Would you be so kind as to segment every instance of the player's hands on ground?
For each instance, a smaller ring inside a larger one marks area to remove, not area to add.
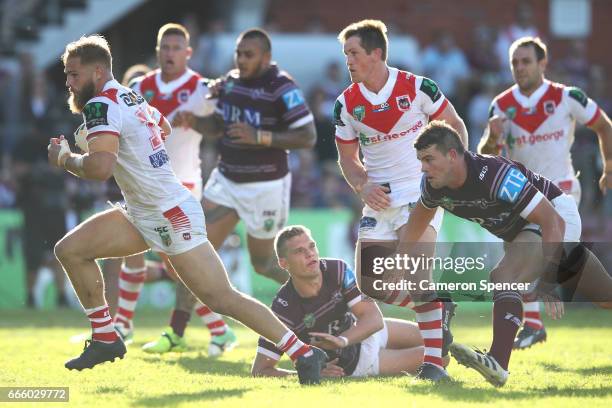
[[[325,368],[324,366],[321,370],[321,375],[324,377],[343,377],[345,374],[343,368],[338,365],[337,364],[339,360],[338,358],[335,359],[330,361],[326,363]]]
[[[172,121],[171,126],[176,128],[180,127],[185,128],[194,128],[196,120],[196,117],[191,112],[185,111],[177,111],[177,112]]]
[[[390,206],[391,201],[388,195],[390,188],[371,183],[366,183],[363,187],[360,193],[360,197],[364,203],[371,207],[374,211],[382,211]]]
[[[558,299],[552,296],[548,295],[542,295],[541,297],[544,304],[546,314],[554,320],[560,319],[564,314],[564,303]]]
[[[244,144],[257,145],[257,138],[256,129],[245,123],[240,122],[231,124],[228,128],[227,134],[234,144]]]
[[[67,159],[70,155],[71,151],[67,141],[63,135],[58,138],[51,138],[48,147],[48,160],[50,165],[58,167],[62,167]]]
[[[345,347],[344,341],[338,337],[327,333],[321,332],[310,332],[309,335],[316,338],[311,341],[311,344],[317,347],[328,350],[334,350]]]

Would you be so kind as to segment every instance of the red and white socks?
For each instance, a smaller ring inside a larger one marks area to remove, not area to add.
[[[312,351],[309,345],[302,342],[298,338],[292,331],[288,331],[276,345],[279,350],[287,354],[291,359],[293,361],[297,360],[297,358],[303,355],[307,357],[311,355]]]
[[[132,326],[132,321],[138,298],[142,289],[146,276],[146,266],[141,268],[130,268],[124,265],[122,265],[121,271],[119,277],[119,291],[117,311],[115,317],[115,323],[121,324],[129,330]]]
[[[543,324],[540,312],[540,301],[531,301],[527,302],[523,298],[523,321],[525,326],[528,326],[536,330],[543,329]]]
[[[107,343],[114,343],[118,338],[117,334],[115,331],[112,319],[109,312],[109,306],[106,304],[95,308],[85,309],[85,311],[90,321],[92,329],[92,340]]]
[[[228,326],[220,315],[214,312],[207,306],[201,303],[197,303],[195,309],[195,311],[200,318],[210,331],[211,336],[220,336],[226,333]]]
[[[442,302],[436,301],[421,304],[412,308],[416,314],[416,319],[419,329],[424,341],[424,358],[423,362],[435,365],[444,370],[442,359],[443,331],[442,333],[442,312],[443,306]]]

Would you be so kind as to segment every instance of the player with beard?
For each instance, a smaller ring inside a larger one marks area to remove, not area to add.
[[[444,120],[457,129],[463,140],[467,143],[467,133],[464,123],[433,80],[387,66],[388,41],[384,22],[377,20],[364,20],[345,27],[339,35],[352,83],[337,99],[334,109],[336,143],[339,155],[339,164],[347,182],[364,203],[356,252],[357,275],[362,278],[371,272],[361,269],[362,256],[384,245],[392,251],[403,251],[406,224],[414,204],[418,200],[421,172],[412,143],[428,121],[436,118]],[[386,303],[413,308],[425,343],[424,363],[419,372],[418,378],[436,381],[448,379],[448,374],[442,364],[442,358],[447,355],[452,338],[449,325],[455,306],[449,299],[442,299],[434,293],[412,293],[396,291],[389,293],[374,293],[370,284],[362,280],[362,291]],[[425,246],[423,256],[431,258],[443,215],[440,209],[421,238]],[[431,270],[422,270],[413,275],[414,281],[431,280]],[[363,163],[360,157],[360,150],[363,154]]]
[[[162,115],[172,122],[179,111],[187,111],[204,116],[213,111],[215,101],[207,98],[209,81],[190,69],[187,65],[192,53],[189,43],[190,36],[186,28],[179,24],[169,22],[158,30],[156,50],[159,68],[131,80],[128,86],[144,97],[149,104],[159,110]],[[165,145],[173,170],[179,179],[191,192],[198,201],[202,196],[202,180],[200,154],[201,134],[192,129],[174,126],[172,137],[165,139]],[[138,297],[146,277],[147,268],[141,256],[126,260],[119,277],[119,306],[114,318],[115,326],[124,339],[131,339],[133,335],[133,317]],[[197,302],[189,290],[179,281],[176,288],[178,302],[171,319],[170,326],[159,340],[142,346],[144,351],[155,353],[163,353],[171,350],[178,351],[185,350],[187,346],[183,336],[186,325]],[[236,343],[236,336],[220,315],[214,312],[207,305],[197,304],[195,309],[210,331],[209,356],[217,356],[229,349]],[[160,256],[166,265],[169,276],[176,275],[163,252]]]
[[[529,169],[550,179],[562,190],[580,203],[581,188],[573,167],[570,151],[573,143],[576,121],[594,130],[598,136],[604,170],[598,184],[603,192],[612,187],[612,156],[612,128],[609,117],[580,89],[549,81],[544,76],[548,61],[546,45],[538,38],[524,37],[515,41],[509,49],[511,70],[516,84],[495,97],[491,105],[489,122],[479,146],[479,152],[487,154],[500,154],[503,146],[506,156],[522,163]],[[546,340],[547,335],[541,318],[539,302],[531,300],[527,296],[524,300],[523,328],[518,334],[513,347],[523,349]]]
[[[290,205],[291,175],[288,168],[288,149],[312,148],[317,140],[312,114],[306,105],[301,91],[286,72],[282,71],[272,62],[271,41],[266,32],[259,29],[251,29],[240,34],[237,40],[235,52],[235,68],[217,83],[218,97],[216,112],[207,116],[195,115],[191,112],[179,111],[174,120],[175,126],[192,127],[209,139],[217,139],[219,162],[207,181],[204,191],[203,205],[205,210],[208,236],[213,246],[219,248],[241,219],[245,223],[247,232],[247,243],[252,266],[257,273],[283,284],[287,279],[287,273],[279,267],[274,252],[274,236],[286,223]],[[177,304],[188,304],[188,299],[177,297]]]
[[[555,319],[563,314],[556,291],[561,288],[561,300],[573,300],[578,295],[585,297],[601,307],[612,308],[612,279],[596,257],[580,242],[581,222],[575,201],[549,180],[528,170],[523,164],[499,156],[481,155],[466,151],[456,131],[443,122],[433,121],[417,138],[414,145],[423,170],[420,201],[416,205],[407,224],[407,242],[416,244],[440,206],[457,216],[477,223],[504,241],[504,256],[490,272],[490,281],[496,284],[493,293],[493,339],[488,354],[454,342],[449,349],[459,363],[475,369],[495,386],[503,386],[508,380],[508,371],[514,338],[521,324],[522,306],[519,283],[537,282],[537,294],[546,300],[547,312]],[[527,235],[536,235],[539,239],[525,240]]]
[[[86,155],[72,153],[65,137],[52,138],[48,147],[49,163],[65,170],[80,178],[102,181],[114,176],[125,199],[126,207],[116,207],[94,215],[72,230],[55,245],[55,254],[69,277],[92,327],[92,340],[87,342],[83,353],[65,364],[66,368],[80,370],[125,356],[126,348],[114,329],[104,294],[104,282],[96,260],[112,257],[123,257],[144,252],[150,248],[167,254],[179,277],[194,294],[218,311],[236,319],[275,343],[294,359],[301,383],[318,383],[325,352],[303,343],[261,303],[235,290],[229,282],[226,272],[217,254],[207,238],[203,211],[201,205],[180,182],[172,171],[162,138],[170,134],[171,128],[165,118],[134,91],[119,84],[112,76],[112,58],[108,44],[102,36],[91,35],[68,44],[62,57],[70,93],[69,104],[73,113],[82,113],[88,131]]]

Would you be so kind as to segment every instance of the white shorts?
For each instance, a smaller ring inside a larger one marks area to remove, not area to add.
[[[242,183],[235,183],[224,176],[215,168],[212,172],[204,188],[204,198],[219,205],[235,210],[241,220],[245,223],[247,232],[251,236],[257,239],[272,239],[284,226],[288,219],[290,203],[291,179],[290,173],[280,179],[269,181]]]
[[[384,328],[375,333],[361,342],[361,345],[359,359],[356,367],[350,377],[357,377],[374,376],[380,374],[379,354],[380,350],[387,347],[388,337],[388,330],[386,322],[384,322]]]
[[[564,242],[579,242],[580,240],[582,227],[581,220],[575,199],[574,197],[567,194],[562,194],[551,201],[557,212],[558,212],[565,222]],[[525,230],[535,231],[541,235],[541,227],[536,224],[528,224],[522,229]]]
[[[203,210],[200,202],[191,197],[175,207],[163,213],[138,213],[120,207],[126,217],[136,227],[152,250],[170,255],[178,255],[186,252],[208,241]]]
[[[376,211],[366,205],[363,209],[362,216],[360,221],[358,239],[369,239],[393,241],[398,239],[397,230],[408,222],[410,211],[415,205],[412,203],[400,207],[388,208],[382,211]],[[430,224],[436,232],[439,232],[442,224],[443,216],[443,209],[439,207]]]

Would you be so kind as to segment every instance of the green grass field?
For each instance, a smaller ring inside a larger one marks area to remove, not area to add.
[[[168,318],[168,313],[147,311],[137,313],[135,342],[129,348],[125,359],[80,372],[70,372],[63,367],[65,361],[80,352],[82,345],[69,343],[70,337],[89,328],[86,318],[76,311],[42,312],[0,310],[0,386],[66,386],[70,388],[70,403],[11,403],[3,406],[40,406],[160,407],[181,406],[265,407],[392,406],[489,406],[534,407],[547,406],[612,407],[612,316],[609,312],[587,308],[570,308],[562,321],[547,322],[549,338],[547,343],[514,354],[510,365],[511,376],[505,388],[496,389],[484,381],[476,372],[452,362],[448,369],[454,379],[453,383],[438,386],[417,381],[408,376],[359,380],[351,379],[328,381],[316,388],[299,386],[296,379],[254,379],[249,377],[250,364],[254,355],[257,336],[241,326],[235,327],[241,344],[230,353],[216,360],[205,357],[209,335],[196,317],[187,332],[190,350],[184,353],[155,356],[144,354],[139,347],[158,335]],[[491,333],[489,313],[467,312],[465,306],[452,324],[456,341],[483,348],[489,346]],[[282,359],[282,366],[290,368],[289,360]]]

